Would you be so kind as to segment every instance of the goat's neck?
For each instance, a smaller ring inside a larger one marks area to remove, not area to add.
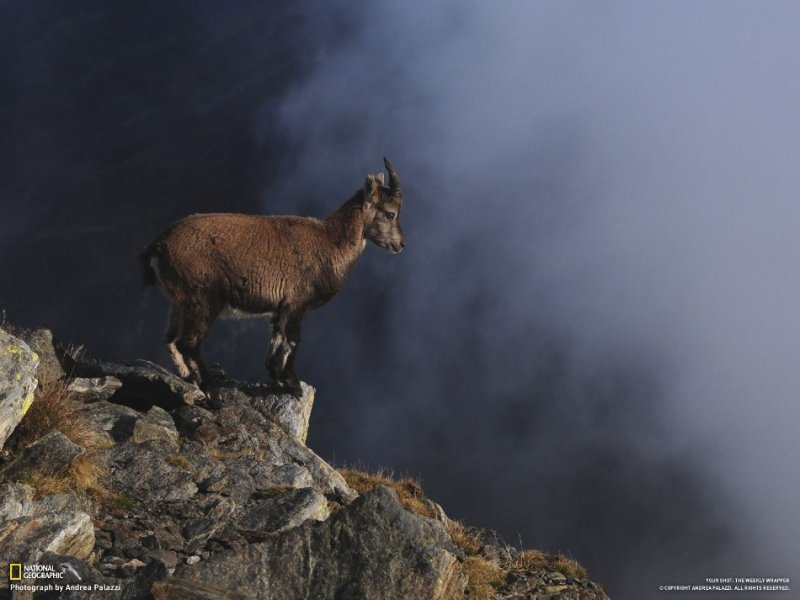
[[[359,191],[350,199],[325,220],[335,248],[336,259],[345,275],[360,256],[364,249],[365,243],[364,233],[366,225],[363,207],[363,192]]]

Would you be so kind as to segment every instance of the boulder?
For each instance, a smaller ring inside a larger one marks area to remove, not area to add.
[[[42,552],[48,551],[81,559],[86,559],[91,555],[94,544],[94,529],[90,516],[82,512],[67,511],[58,513],[47,513],[42,515],[21,517],[0,522],[0,556],[7,557],[16,562],[34,562]]]
[[[313,598],[320,600],[347,598],[424,598],[428,600],[442,600],[462,596],[467,581],[456,557],[458,553],[442,524],[404,510],[392,490],[379,486],[322,522],[310,521],[246,547],[215,553],[197,565],[180,565],[175,572],[175,578],[154,584],[154,594],[159,598],[182,598],[185,590],[210,591],[218,589],[250,598],[268,600],[290,598]]]
[[[64,378],[66,374],[62,364],[63,351],[59,349],[53,338],[52,332],[47,329],[34,329],[32,330],[18,330],[17,335],[39,356],[39,363],[36,370],[36,376],[40,386],[47,386]]]
[[[76,378],[71,380],[67,387],[68,392],[74,397],[83,402],[96,402],[102,400],[107,400],[113,396],[118,389],[122,387],[122,383],[118,378],[111,376],[104,377],[84,378]]]
[[[248,541],[257,541],[265,539],[267,535],[283,531],[295,527],[309,520],[324,521],[329,515],[329,511],[325,497],[319,492],[311,488],[302,488],[286,492],[258,502],[251,508],[237,519],[236,528]]]
[[[172,446],[177,450],[180,445],[179,440],[180,436],[171,417],[163,408],[153,405],[144,417],[135,422],[132,435],[133,442],[140,443],[150,440],[163,440]]]
[[[154,404],[167,408],[175,408],[185,404],[191,404],[206,397],[196,385],[188,383],[176,375],[153,363],[143,360],[139,360],[134,363],[121,365],[99,361],[84,361],[76,364],[74,368],[76,376],[91,378],[112,376],[121,381],[123,386],[115,393],[115,400],[144,411]]]
[[[296,438],[285,433],[283,429],[272,423],[268,422],[265,426],[266,440],[265,454],[268,462],[278,468],[293,464],[303,467],[309,474],[315,487],[326,496],[344,503],[351,501],[358,496],[347,484],[341,475],[326,462]]]
[[[305,383],[301,383],[301,396],[298,397],[267,384],[248,384],[232,381],[227,381],[215,389],[211,397],[212,405],[216,408],[242,403],[247,403],[278,425],[289,435],[304,443],[307,437],[311,413],[315,395],[315,389]]]
[[[216,472],[200,485],[213,493],[225,489],[234,494],[238,503],[244,504],[247,495],[258,489],[265,490],[280,486],[303,487],[312,486],[328,497],[346,503],[358,496],[347,484],[338,472],[312,451],[297,437],[290,434],[274,420],[265,416],[263,411],[254,408],[252,399],[243,393],[227,395],[226,406],[211,411],[195,406],[178,408],[174,413],[177,429],[194,443],[209,444],[218,456],[227,457],[224,471]],[[243,471],[244,464],[249,464],[248,469]]]
[[[0,450],[6,441],[29,408],[34,399],[34,391],[37,385],[36,370],[39,363],[39,356],[24,342],[0,329]]]
[[[23,479],[33,473],[38,473],[44,475],[53,475],[64,469],[78,456],[83,453],[83,449],[75,444],[61,432],[56,430],[50,433],[16,453],[12,460],[0,470],[0,476],[8,480],[18,480]]]
[[[106,432],[109,443],[126,441],[132,436],[136,422],[145,415],[129,407],[104,400],[100,400],[81,406],[78,410],[79,415],[83,418],[96,430]]]

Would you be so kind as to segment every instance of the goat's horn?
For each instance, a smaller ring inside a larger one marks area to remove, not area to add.
[[[393,196],[401,196],[401,186],[399,177],[393,166],[389,160],[384,156],[384,163],[388,173],[389,173],[390,191]]]

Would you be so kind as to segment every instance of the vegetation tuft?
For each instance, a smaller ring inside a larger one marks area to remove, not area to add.
[[[363,494],[378,485],[389,487],[395,491],[401,504],[409,510],[428,518],[435,518],[435,512],[431,502],[424,495],[420,483],[412,478],[406,477],[399,479],[394,479],[391,473],[387,473],[382,470],[372,473],[347,468],[338,470],[348,485],[358,493]]]
[[[83,418],[78,410],[80,404],[71,398],[63,382],[56,382],[36,390],[34,402],[9,438],[6,447],[12,452],[34,443],[53,431],[58,430],[74,443],[84,449],[84,453],[79,456],[62,472],[54,475],[31,474],[26,482],[33,487],[37,496],[60,493],[70,490],[82,495],[86,495],[101,502],[109,496],[109,492],[104,483],[107,472],[100,452],[107,447],[103,437]]]

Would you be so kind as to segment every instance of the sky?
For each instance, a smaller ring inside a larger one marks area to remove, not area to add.
[[[403,180],[406,251],[394,257],[371,244],[338,298],[306,317],[297,372],[318,390],[308,444],[329,461],[414,475],[452,517],[499,530],[510,543],[571,554],[615,597],[656,598],[658,586],[720,576],[797,576],[800,480],[796,474],[800,338],[800,302],[797,182],[800,42],[793,30],[799,8],[791,3],[689,2],[517,2],[297,3],[282,9],[244,2],[222,7],[212,3],[85,4],[81,11],[43,2],[7,2],[0,7],[0,49],[10,67],[0,110],[10,129],[0,144],[0,198],[13,218],[0,221],[0,267],[7,278],[0,299],[12,322],[51,327],[60,339],[86,344],[91,353],[118,361],[142,356],[169,365],[161,340],[167,306],[156,293],[141,293],[135,253],[174,220],[196,211],[328,215],[389,157]],[[268,325],[257,320],[218,323],[203,349],[237,378],[262,379]]]

